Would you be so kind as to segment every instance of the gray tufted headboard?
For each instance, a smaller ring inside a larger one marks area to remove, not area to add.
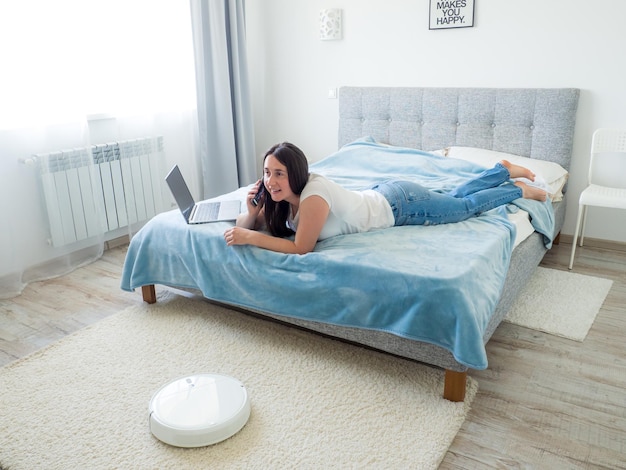
[[[341,87],[339,97],[339,147],[364,136],[370,136],[381,142],[430,151],[450,146],[479,147],[534,158],[556,162],[568,170],[570,165],[579,93],[577,89],[436,88],[380,87]]]

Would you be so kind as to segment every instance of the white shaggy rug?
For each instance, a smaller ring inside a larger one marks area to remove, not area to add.
[[[522,326],[578,341],[583,341],[587,335],[613,283],[611,280],[575,273],[539,267],[519,297],[515,305],[507,315],[506,321]]]
[[[466,403],[453,403],[443,399],[443,371],[252,317],[198,300],[167,293],[156,305],[135,305],[24,359],[0,369],[0,465],[14,469],[51,469],[260,468],[437,468],[464,421],[479,386],[469,377]],[[186,449],[172,447],[155,439],[148,429],[148,405],[153,394],[163,385],[182,376],[200,373],[219,373],[232,376],[243,382],[250,396],[252,411],[247,425],[230,439],[209,447]]]

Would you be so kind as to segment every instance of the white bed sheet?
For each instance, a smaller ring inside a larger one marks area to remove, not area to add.
[[[516,247],[534,232],[534,229],[530,221],[530,217],[528,212],[522,209],[518,209],[515,213],[508,212],[508,218],[516,227],[516,236],[514,244],[514,248]]]

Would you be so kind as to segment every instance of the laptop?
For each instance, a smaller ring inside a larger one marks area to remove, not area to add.
[[[166,177],[166,181],[171,191],[182,214],[188,224],[198,224],[222,221],[234,221],[240,213],[241,208],[241,204],[239,200],[216,201],[202,201],[198,203],[195,202],[181,173],[178,165],[175,165]]]

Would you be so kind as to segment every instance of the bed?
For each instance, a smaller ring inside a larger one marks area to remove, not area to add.
[[[314,252],[303,255],[285,255],[247,246],[227,247],[222,236],[228,222],[188,227],[177,209],[156,216],[130,240],[120,287],[130,291],[141,288],[145,302],[156,302],[155,284],[200,291],[208,299],[275,320],[438,367],[445,371],[443,397],[453,401],[464,400],[467,370],[488,368],[485,345],[560,232],[565,216],[566,181],[571,157],[579,89],[550,89],[342,87],[339,94],[338,151],[311,165],[311,171],[322,174],[351,189],[362,189],[380,180],[396,177],[411,178],[436,191],[446,191],[504,157],[532,168],[552,197],[545,203],[520,199],[461,223],[434,226],[398,227],[330,238],[318,243]],[[215,199],[236,197],[245,202],[247,186]]]

